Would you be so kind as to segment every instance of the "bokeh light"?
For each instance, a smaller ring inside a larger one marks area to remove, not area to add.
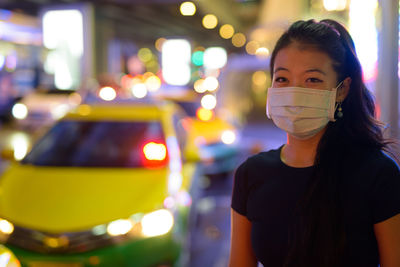
[[[26,133],[18,132],[11,136],[11,143],[13,148],[14,154],[14,158],[17,160],[21,160],[24,158],[28,151],[30,140],[29,142],[29,138]]]
[[[14,105],[12,109],[12,114],[16,119],[20,119],[21,120],[26,118],[28,114],[28,109],[25,104],[19,103],[18,103]]]
[[[154,60],[151,60],[145,64],[146,68],[147,71],[151,72],[156,73],[158,72],[160,67],[158,61]]]
[[[227,39],[231,38],[234,34],[234,27],[232,25],[228,24],[223,24],[225,25],[221,26],[219,32],[221,37],[225,39]]]
[[[107,231],[109,235],[114,236],[123,235],[127,233],[133,228],[133,224],[132,221],[123,219],[122,219],[111,222],[107,227]]]
[[[246,52],[251,55],[255,55],[257,50],[260,46],[258,42],[256,41],[251,41],[247,43],[246,48]]]
[[[323,0],[323,4],[324,8],[328,11],[341,11],[345,9],[347,4],[347,0]]]
[[[269,49],[265,47],[260,47],[256,50],[255,54],[257,57],[262,58],[268,58],[268,57],[270,53]]]
[[[350,4],[349,17],[349,30],[354,42],[358,57],[363,69],[363,79],[368,82],[372,80],[376,79],[377,73],[378,49],[378,34],[376,26],[376,14],[378,7],[378,0],[352,0]]]
[[[148,93],[146,85],[143,83],[140,83],[133,85],[131,90],[133,95],[137,98],[144,98],[147,94]]]
[[[156,160],[161,161],[165,159],[167,154],[167,150],[165,145],[153,142],[149,142],[151,143],[147,143],[143,148],[143,152],[147,160]]]
[[[155,76],[151,76],[146,79],[145,84],[147,88],[150,92],[154,92],[161,88],[161,81],[159,77]]]
[[[194,86],[194,90],[198,93],[203,93],[207,90],[206,89],[203,85],[204,83],[204,79],[199,79],[195,81]]]
[[[218,20],[216,16],[212,14],[208,14],[204,16],[202,22],[203,26],[207,29],[214,29],[218,24]]]
[[[186,1],[188,2],[183,2],[180,6],[180,11],[183,16],[193,16],[196,12],[196,7],[194,3],[192,2]]]
[[[212,69],[216,69],[221,68],[225,66],[227,62],[227,53],[225,49],[221,47],[210,47],[205,50],[204,55],[204,66],[207,68]]]
[[[139,48],[138,55],[139,59],[143,62],[147,62],[151,60],[153,55],[150,49],[148,48],[141,48],[140,50]]]
[[[214,115],[214,112],[211,110],[200,107],[200,108],[197,109],[196,114],[197,118],[198,118],[203,121],[208,121],[212,119]]]
[[[6,234],[10,234],[14,231],[14,227],[12,223],[11,223],[7,221],[8,220],[0,219],[0,232]]]
[[[232,40],[232,44],[236,47],[241,47],[245,45],[246,43],[246,38],[244,34],[242,33],[237,33],[233,35]]]
[[[162,70],[163,80],[167,83],[173,85],[185,85],[189,83],[191,78],[191,65],[190,67],[191,59],[191,45],[189,41],[185,39],[169,39],[164,42],[162,49]]]
[[[266,84],[267,80],[267,74],[263,71],[257,71],[253,73],[252,78],[252,82],[256,85],[261,86]]]
[[[166,40],[166,38],[160,37],[162,38],[158,38],[155,43],[155,46],[157,50],[161,52],[162,50],[162,46],[163,44]]]
[[[225,144],[230,145],[228,144],[233,144],[236,140],[236,136],[235,132],[234,132],[231,130],[226,130],[222,133],[221,138],[222,142]]]
[[[192,63],[197,66],[202,66],[203,64],[204,52],[202,51],[197,51],[192,54]]]
[[[202,86],[206,89],[205,90],[212,92],[218,89],[219,85],[217,78],[210,76],[205,79]]]
[[[256,94],[265,93],[267,88],[268,77],[266,73],[263,71],[257,71],[253,73],[252,78],[252,89]]]
[[[107,101],[111,101],[115,99],[117,95],[115,89],[111,87],[104,87],[100,89],[99,93],[99,97],[104,100]]]
[[[201,104],[203,108],[211,110],[215,108],[217,103],[216,97],[215,96],[211,94],[206,94],[208,95],[204,95],[201,100]]]
[[[144,236],[148,237],[157,236],[165,234],[170,231],[173,226],[174,222],[174,218],[170,211],[163,209],[162,209],[145,215],[143,218],[141,222],[142,226],[142,232]]]

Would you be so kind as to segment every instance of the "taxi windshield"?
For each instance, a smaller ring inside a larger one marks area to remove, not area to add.
[[[161,125],[160,122],[154,121],[137,122],[125,121],[61,121],[54,126],[32,149],[30,153],[23,159],[22,163],[43,166],[66,166],[89,167],[139,167],[143,166],[143,146],[150,142],[165,143]]]

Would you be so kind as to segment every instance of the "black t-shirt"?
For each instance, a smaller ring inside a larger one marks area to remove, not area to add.
[[[251,239],[254,252],[259,262],[268,267],[281,267],[287,254],[289,246],[288,241],[289,224],[293,221],[295,208],[298,201],[304,194],[314,167],[299,168],[291,167],[283,163],[280,158],[280,149],[260,153],[247,159],[236,171],[232,199],[232,208],[238,213],[247,217],[252,224]],[[345,205],[344,212],[346,235],[346,262],[348,266],[377,267],[379,263],[379,257],[377,245],[373,229],[373,224],[378,223],[400,213],[400,176],[399,169],[395,162],[383,152],[377,151],[362,156],[345,170],[346,178],[340,189]]]

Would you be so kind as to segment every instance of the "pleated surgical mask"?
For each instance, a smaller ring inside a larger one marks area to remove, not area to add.
[[[337,87],[330,90],[326,90],[296,87],[268,88],[266,111],[268,118],[272,119],[276,126],[280,128],[289,134],[299,139],[307,139],[315,135],[326,126],[329,121],[335,121],[336,99],[337,88],[343,83],[340,83]]]

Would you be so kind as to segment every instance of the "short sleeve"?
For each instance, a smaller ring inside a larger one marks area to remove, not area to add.
[[[385,161],[376,178],[372,191],[371,199],[372,203],[372,208],[373,224],[378,223],[390,218],[400,213],[400,174],[398,165],[394,161],[387,157],[386,157]]]
[[[235,173],[234,180],[233,190],[232,195],[232,200],[231,207],[237,212],[242,215],[246,216],[247,210],[246,205],[247,207],[247,197],[248,193],[246,163],[247,162],[243,162],[237,169]]]

